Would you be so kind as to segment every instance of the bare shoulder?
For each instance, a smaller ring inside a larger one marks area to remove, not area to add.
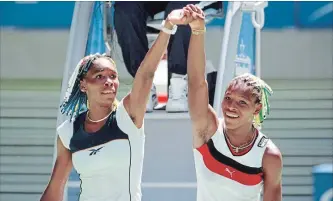
[[[266,149],[264,153],[262,165],[263,167],[264,178],[263,199],[265,201],[271,200],[280,201],[282,200],[282,170],[283,166],[282,161],[282,155],[280,151],[276,145],[270,140],[269,140],[266,146]]]
[[[266,149],[263,158],[263,168],[265,169],[269,168],[278,169],[276,170],[282,169],[283,162],[282,161],[282,156],[281,152],[277,146],[271,141],[267,143]]]

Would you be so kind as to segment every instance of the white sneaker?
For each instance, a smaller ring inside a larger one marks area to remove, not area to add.
[[[187,75],[182,75],[172,74],[172,76],[170,81],[169,92],[169,96],[166,107],[166,111],[169,112],[187,112],[188,110],[188,102],[187,98],[188,90]]]
[[[146,106],[146,112],[152,112],[157,105],[158,103],[156,92],[156,86],[153,84],[151,89],[150,92],[147,105]]]

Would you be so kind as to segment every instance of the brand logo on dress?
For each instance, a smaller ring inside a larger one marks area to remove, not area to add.
[[[97,149],[92,149],[88,151],[92,152],[88,155],[90,156],[95,155],[104,147],[101,147]]]
[[[260,140],[258,144],[258,147],[265,147],[265,146],[269,140],[270,139],[264,136],[260,139]]]
[[[233,174],[235,171],[228,170],[230,169],[228,168],[224,169],[229,173],[231,178],[233,177]]]

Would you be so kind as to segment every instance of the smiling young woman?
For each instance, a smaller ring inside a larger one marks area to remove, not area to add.
[[[71,170],[73,166],[79,174],[81,183],[79,201],[103,201],[107,200],[118,201],[141,201],[141,180],[144,152],[145,135],[144,130],[144,117],[149,93],[153,82],[154,74],[162,56],[165,52],[171,35],[175,33],[178,25],[189,24],[184,10],[173,10],[162,24],[162,30],[155,42],[144,58],[134,78],[132,89],[119,103],[116,99],[119,82],[116,66],[112,59],[105,55],[96,54],[85,57],[79,62],[69,82],[69,86],[62,105],[62,112],[70,117],[57,128],[58,137],[57,142],[57,157],[49,183],[42,196],[41,201],[57,201],[62,200],[65,185]]]
[[[247,201],[258,201],[263,185],[263,201],[281,201],[282,197],[281,186],[282,158],[280,151],[260,130],[262,122],[269,113],[268,97],[272,92],[269,86],[262,80],[255,76],[249,74],[245,74],[234,78],[229,85],[225,93],[225,96],[222,102],[222,108],[223,118],[219,119],[213,109],[208,102],[208,91],[207,82],[205,76],[205,52],[204,48],[205,30],[205,25],[201,17],[189,23],[192,30],[188,54],[188,93],[190,115],[193,127],[193,148],[195,161],[197,180],[197,201],[218,200]]]

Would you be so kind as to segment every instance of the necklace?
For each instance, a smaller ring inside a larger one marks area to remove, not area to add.
[[[255,139],[256,139],[254,134],[255,130],[251,133],[253,134],[252,140],[248,143],[246,143],[244,144],[239,146],[235,146],[231,143],[229,138],[227,134],[225,133],[227,132],[224,132],[227,140],[227,143],[231,146],[233,150],[237,153],[240,151],[238,150],[243,150],[247,148],[252,145]]]
[[[89,110],[87,113],[87,119],[92,122],[95,123],[101,122],[102,121],[109,117],[109,116],[113,111],[114,110],[110,110],[112,111],[103,118],[98,120],[92,120],[89,116]]]

